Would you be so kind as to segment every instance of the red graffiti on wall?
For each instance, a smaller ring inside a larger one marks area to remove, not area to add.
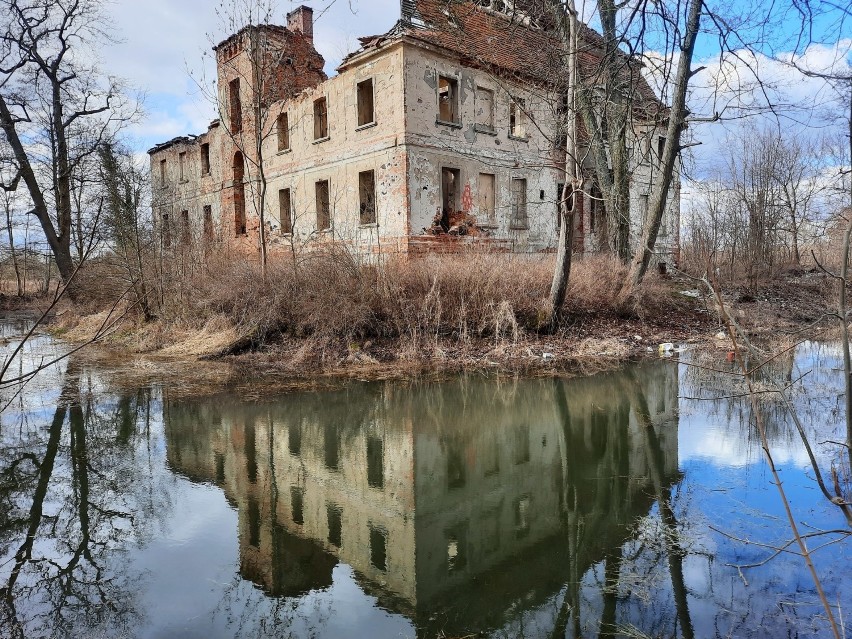
[[[464,191],[462,197],[462,209],[465,213],[469,213],[473,206],[473,201],[470,184],[469,183],[465,185]]]

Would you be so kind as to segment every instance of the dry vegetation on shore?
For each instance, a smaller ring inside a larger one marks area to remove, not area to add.
[[[265,280],[257,263],[229,255],[162,262],[149,279],[156,320],[145,322],[133,308],[103,341],[107,352],[131,354],[140,360],[180,362],[214,359],[227,361],[239,377],[264,376],[286,379],[323,375],[398,376],[431,371],[450,372],[465,369],[538,372],[608,368],[628,358],[656,352],[660,342],[711,342],[718,325],[711,302],[681,294],[698,285],[686,277],[652,275],[627,302],[618,299],[626,267],[608,255],[587,256],[575,262],[562,320],[555,335],[540,330],[552,272],[552,256],[496,254],[431,255],[409,260],[390,258],[378,264],[364,264],[344,252],[306,255],[296,269],[291,261],[271,261]],[[799,270],[763,282],[759,288],[725,285],[734,314],[754,333],[771,335],[794,330],[819,319],[833,303],[833,283],[825,275]],[[68,340],[85,341],[101,326],[112,301],[126,287],[119,271],[107,261],[93,261],[81,275],[82,302],[61,309],[53,325]]]
[[[362,372],[368,369],[377,374],[438,368],[443,369],[473,368],[525,370],[618,361],[638,354],[661,341],[683,340],[696,331],[711,330],[712,321],[700,302],[677,294],[682,285],[658,276],[650,276],[637,296],[625,303],[616,300],[627,268],[607,255],[579,259],[573,271],[562,323],[553,336],[540,330],[552,273],[552,257],[496,254],[433,255],[411,260],[389,259],[377,265],[360,263],[345,253],[311,254],[296,269],[290,261],[271,262],[265,280],[258,265],[246,260],[208,259],[202,265],[170,264],[171,271],[158,277],[156,321],[145,323],[134,316],[113,333],[107,342],[133,352],[174,358],[229,357],[246,370],[295,376],[323,372]],[[60,316],[60,328],[69,339],[83,340],[102,323],[102,309],[120,285],[106,265],[92,264],[81,280],[88,292],[89,317],[70,312]]]

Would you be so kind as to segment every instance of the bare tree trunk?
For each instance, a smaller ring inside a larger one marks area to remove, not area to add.
[[[258,172],[259,186],[259,201],[257,205],[260,229],[261,274],[265,282],[267,274],[267,256],[266,207],[267,181],[264,166],[264,154],[263,150],[264,136],[264,128],[269,116],[269,109],[264,103],[264,95],[268,89],[265,76],[268,72],[266,59],[267,55],[264,35],[262,43],[258,43],[258,33],[254,31],[252,39],[253,75],[254,75],[253,94],[255,146],[255,159]]]
[[[568,91],[570,105],[567,111],[567,126],[565,164],[566,182],[560,197],[559,213],[560,225],[556,263],[550,292],[548,326],[551,331],[555,330],[561,308],[564,302],[571,271],[576,209],[576,200],[581,184],[581,178],[578,164],[577,135],[576,121],[577,117],[576,105],[577,67],[576,61],[578,40],[577,17],[574,0],[567,0],[565,12],[559,15],[563,42],[567,42],[567,49],[569,84]]]
[[[644,278],[653,255],[657,237],[666,206],[669,191],[673,180],[675,163],[680,151],[681,136],[686,124],[688,112],[686,105],[686,95],[690,79],[694,74],[691,65],[703,7],[703,0],[691,0],[684,39],[681,51],[675,80],[673,102],[669,115],[667,134],[662,156],[660,177],[654,187],[647,217],[645,221],[640,244],[637,248],[627,282],[628,291],[639,285]]]
[[[11,196],[8,192],[4,192],[4,205],[6,214],[8,238],[13,266],[16,278],[17,290],[17,296],[22,297],[24,293],[21,275],[17,257],[17,252],[15,246],[11,211],[12,207],[11,202]]]
[[[846,232],[844,244],[844,253],[843,270],[841,283],[842,288],[840,312],[843,326],[843,337],[846,410],[847,440],[847,449],[850,461],[850,472],[852,472],[852,366],[850,362],[848,324],[846,314],[846,277],[848,266],[850,243],[850,236],[852,236],[852,218],[851,216]],[[850,158],[852,158],[852,79],[850,79],[849,129],[849,144]],[[850,176],[850,205],[852,205],[852,176]]]
[[[58,231],[54,226],[50,216],[48,206],[27,155],[25,146],[18,135],[15,125],[15,116],[10,112],[6,100],[0,94],[0,126],[4,131],[34,205],[32,212],[40,222],[47,241],[54,255],[61,276],[67,284],[74,272],[74,266],[70,251],[70,217],[63,220],[60,212],[60,222]],[[68,146],[62,146],[66,151]],[[57,209],[61,203],[57,202]]]
[[[845,417],[847,430],[847,450],[850,461],[850,468],[852,468],[852,356],[850,356],[850,344],[847,311],[847,301],[848,269],[850,254],[850,238],[852,238],[852,216],[850,216],[845,233],[842,254],[842,262],[839,281],[839,297],[838,312],[841,325],[841,335],[843,355],[845,401],[846,413]]]
[[[45,273],[43,291],[46,295],[50,291],[51,268],[51,263],[50,254],[46,252],[45,257]]]

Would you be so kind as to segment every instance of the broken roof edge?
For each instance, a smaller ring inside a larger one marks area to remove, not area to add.
[[[394,27],[386,34],[374,36],[361,37],[362,47],[357,50],[346,55],[341,62],[335,69],[338,75],[348,71],[353,67],[388,49],[388,46],[400,43],[405,35],[402,30],[396,30],[400,24],[399,20]]]
[[[248,24],[239,29],[237,32],[233,33],[211,47],[212,50],[216,52],[221,48],[229,43],[238,39],[245,33],[253,29],[260,30],[269,30],[278,33],[288,33],[296,35],[296,33],[287,28],[285,25],[281,25],[269,23],[263,23],[261,24]]]
[[[177,136],[167,141],[156,145],[147,151],[148,155],[153,155],[170,147],[182,144],[191,144],[195,142],[198,136],[196,136],[189,134],[191,135]]]
[[[188,134],[175,137],[167,141],[155,145],[149,149],[146,153],[152,155],[167,149],[173,146],[182,145],[189,145],[198,144],[202,139],[206,137],[209,132],[220,125],[220,119],[218,118],[211,121],[206,132],[199,134]]]
[[[480,55],[472,48],[466,50],[460,46],[438,41],[442,35],[451,35],[443,24],[431,23],[424,18],[419,6],[423,0],[401,0],[401,17],[385,34],[359,37],[361,48],[345,56],[336,70],[339,74],[349,69],[356,63],[368,58],[370,53],[385,48],[386,43],[402,39],[433,51],[445,52],[446,57],[457,59],[463,64],[483,70],[495,76],[527,82],[540,86],[554,86],[558,84],[542,74],[541,70],[520,68],[516,65],[503,65],[484,55]],[[471,11],[485,13],[492,20],[504,23],[511,28],[538,34],[549,40],[553,39],[552,32],[541,26],[523,10],[507,15],[478,5]],[[603,36],[586,23],[580,21],[582,46],[578,50],[578,54],[601,58],[605,44]],[[623,51],[617,51],[630,64],[638,63],[641,68],[645,66],[640,58]],[[448,3],[442,14],[455,28],[459,27]],[[658,102],[657,108],[666,109],[666,105],[654,93],[654,100]],[[560,45],[554,42],[555,49]],[[465,16],[472,15],[470,10]]]

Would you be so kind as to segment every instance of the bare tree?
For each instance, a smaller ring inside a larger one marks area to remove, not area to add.
[[[574,0],[567,0],[564,11],[558,13],[556,17],[561,40],[565,45],[565,54],[568,70],[568,105],[565,121],[562,123],[566,131],[565,154],[565,168],[566,182],[560,195],[559,208],[560,224],[557,251],[557,259],[550,292],[548,325],[550,330],[555,330],[559,312],[564,303],[571,270],[575,223],[574,216],[576,198],[582,187],[582,178],[577,141],[577,94],[576,90],[578,79],[577,57],[578,53],[578,18]]]
[[[819,140],[807,140],[800,136],[793,136],[789,139],[782,138],[778,161],[775,166],[775,179],[781,188],[781,217],[778,229],[789,237],[790,261],[797,266],[801,264],[801,244],[817,231],[820,220],[820,200],[828,185],[821,180],[819,165],[822,145]]]
[[[105,200],[107,216],[105,220],[113,250],[118,257],[130,287],[145,319],[150,320],[154,318],[146,277],[146,256],[150,254],[152,233],[146,222],[147,203],[143,197],[150,189],[146,176],[148,172],[137,166],[130,151],[120,149],[114,143],[105,143],[99,150],[100,169],[103,191],[101,198]]]
[[[704,8],[703,0],[691,0],[683,17],[677,13],[680,3],[676,5],[674,12],[668,14],[664,5],[659,5],[660,16],[671,28],[672,33],[677,34],[671,44],[673,50],[679,50],[677,66],[672,89],[672,104],[667,114],[668,123],[665,140],[660,155],[660,176],[652,185],[648,212],[645,218],[640,241],[636,251],[628,278],[628,286],[633,287],[641,283],[649,267],[674,178],[677,159],[683,149],[681,141],[689,112],[686,102],[690,79],[694,76],[693,61],[696,40],[701,26],[701,19]]]
[[[727,263],[729,276],[745,275],[750,285],[755,286],[759,278],[769,275],[775,266],[786,264],[801,265],[801,247],[821,236],[828,215],[825,209],[831,185],[831,176],[825,170],[820,141],[793,134],[784,135],[774,127],[758,130],[742,127],[726,139],[727,156],[717,174],[702,181],[697,188],[699,194],[689,226],[687,246],[692,257],[702,256],[694,266],[700,272],[709,263],[718,269]]]
[[[23,283],[20,270],[14,236],[13,214],[14,208],[14,195],[11,191],[3,190],[1,196],[5,214],[10,253],[16,280],[18,298],[24,295]]]
[[[38,219],[62,278],[67,284],[76,268],[71,248],[73,214],[72,183],[74,172],[86,158],[94,154],[100,143],[135,115],[136,106],[125,98],[122,83],[101,73],[96,64],[86,61],[93,59],[96,45],[108,39],[100,0],[2,0],[0,12],[5,18],[0,37],[0,126],[12,151],[15,177],[6,187],[16,186],[22,179],[32,201],[32,213]]]

